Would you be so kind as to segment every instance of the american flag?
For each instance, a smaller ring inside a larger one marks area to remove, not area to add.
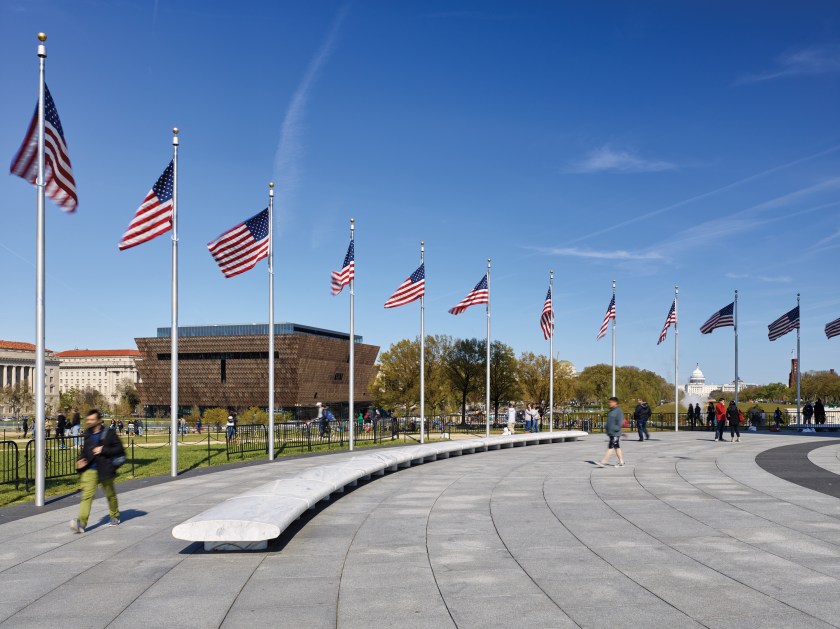
[[[543,332],[545,340],[547,340],[553,335],[554,325],[554,316],[552,302],[551,288],[549,288],[540,318],[540,326]]]
[[[465,296],[458,304],[449,310],[449,314],[457,315],[463,313],[469,307],[473,305],[484,304],[489,304],[489,292],[487,280],[486,274],[479,282],[472,291]]]
[[[46,195],[53,199],[64,211],[75,212],[78,202],[72,169],[62,127],[55,104],[47,87],[45,85],[45,169]],[[34,184],[36,183],[38,163],[38,108],[36,104],[36,109],[25,138],[11,165],[10,172]]]
[[[675,301],[674,300],[667,316],[666,321],[658,339],[657,345],[661,344],[666,338],[668,329],[672,324],[676,325],[677,322],[676,307]]]
[[[605,336],[611,319],[615,319],[616,315],[615,296],[614,294],[607,309],[605,317],[603,322],[597,335],[596,340],[600,340]]]
[[[786,313],[768,326],[768,336],[770,341],[774,341],[791,331],[800,327],[800,315],[799,306]]]
[[[173,193],[173,161],[168,166],[147,195],[135,215],[119,244],[119,249],[124,250],[146,242],[172,229]]]
[[[344,285],[349,284],[354,278],[354,269],[355,265],[354,258],[354,240],[351,239],[341,270],[337,272],[331,272],[331,291],[333,295],[339,294],[342,290]]]
[[[269,246],[269,214],[267,208],[261,212],[225,232],[207,245],[210,252],[226,277],[230,278],[247,271],[254,267],[259,260],[267,257]]]
[[[388,299],[384,305],[385,308],[391,308],[405,305],[424,296],[425,290],[425,271],[423,262],[412,275],[401,284],[392,296]]]
[[[828,339],[840,335],[840,318],[839,318],[825,325],[825,334]]]
[[[734,302],[733,302],[712,315],[700,328],[701,333],[705,334],[709,334],[715,329],[723,327],[734,326]]]

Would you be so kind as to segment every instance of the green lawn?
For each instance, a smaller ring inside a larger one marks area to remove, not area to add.
[[[170,450],[166,435],[153,435],[146,438],[139,438],[134,442],[133,456],[129,439],[122,439],[126,447],[127,461],[119,470],[117,482],[133,479],[170,474]],[[178,450],[179,468],[181,472],[201,467],[222,466],[231,463],[267,458],[264,451],[241,454],[231,454],[229,461],[224,440],[216,442],[214,433],[211,437],[208,459],[207,435],[187,435]],[[24,489],[24,458],[25,442],[21,441],[19,445],[18,467],[20,479],[19,488],[8,482],[0,484],[0,507],[28,501],[34,499],[34,489],[31,482],[28,490]],[[275,451],[277,457],[309,453],[347,450],[347,441],[342,445],[337,441],[322,443],[317,438],[313,438],[311,448],[278,444]],[[45,480],[47,497],[65,494],[77,490],[77,479],[75,475]],[[356,442],[357,449],[381,446],[418,443],[417,436],[401,435],[393,441],[389,436],[378,442],[365,440]],[[0,469],[9,470],[15,466],[12,458],[7,459],[7,450],[0,450]],[[69,460],[75,457],[68,451]]]

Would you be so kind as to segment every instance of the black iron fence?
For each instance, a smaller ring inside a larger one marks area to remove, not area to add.
[[[76,464],[79,454],[79,450],[72,437],[53,437],[45,439],[45,479],[51,479],[76,475]],[[24,477],[26,490],[28,491],[30,482],[35,479],[35,440],[27,441],[25,449]]]
[[[248,424],[234,426],[232,430],[227,433],[226,438],[226,447],[227,459],[230,460],[231,454],[238,455],[243,458],[246,453],[257,452],[268,452],[268,432],[266,426],[261,424]]]
[[[0,483],[14,483],[16,489],[18,488],[20,479],[19,476],[19,452],[18,445],[13,441],[7,440],[5,441],[0,441]]]

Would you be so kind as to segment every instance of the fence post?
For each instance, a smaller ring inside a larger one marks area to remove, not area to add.
[[[210,432],[208,429],[207,440],[207,463],[209,467],[211,464],[211,457],[210,436]]]
[[[311,436],[312,428],[311,430],[311,425],[312,424],[308,425],[306,433],[307,437],[307,447],[308,451],[311,451]]]
[[[132,436],[130,444],[131,446],[132,468],[132,477],[135,477],[135,456],[134,443],[134,439]]]

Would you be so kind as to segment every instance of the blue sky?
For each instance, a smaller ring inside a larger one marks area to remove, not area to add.
[[[454,318],[446,311],[477,283],[492,256],[493,336],[521,351],[547,352],[538,324],[550,269],[554,269],[558,329],[554,349],[580,367],[610,359],[609,338],[595,342],[614,278],[618,281],[618,360],[673,377],[673,342],[655,346],[677,283],[680,287],[680,381],[700,362],[710,382],[732,381],[732,330],[702,336],[697,328],[741,290],[741,378],[756,382],[786,380],[795,334],[770,344],[765,327],[802,297],[802,369],[837,368],[838,339],[826,341],[822,325],[840,316],[835,267],[840,248],[840,9],[833,2],[785,3],[665,2],[331,2],[7,1],[0,2],[1,155],[10,161],[24,135],[37,95],[36,32],[48,32],[48,80],[65,128],[80,197],[77,215],[66,215],[48,201],[47,344],[52,349],[127,347],[169,322],[169,238],[163,237],[121,254],[116,244],[144,196],[171,158],[170,128],[181,127],[180,230],[181,324],[266,321],[266,265],[226,281],[204,246],[219,233],[266,207],[266,182],[277,180],[277,320],[347,330],[348,297],[329,295],[329,271],[338,269],[347,247],[349,216],[357,218],[357,333],[382,346],[418,333],[418,306],[385,311],[383,301],[417,267],[419,240],[427,240],[427,332],[484,337],[485,321],[481,307]],[[34,190],[17,177],[0,177],[0,263],[4,267],[0,339],[34,340]]]

